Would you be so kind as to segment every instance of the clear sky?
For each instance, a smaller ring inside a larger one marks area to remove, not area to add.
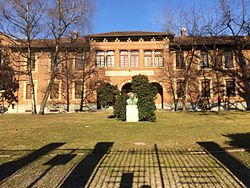
[[[193,5],[200,5],[202,2],[207,4],[212,2],[215,0],[95,0],[96,8],[93,19],[93,25],[92,32],[95,33],[118,31],[142,30],[149,31],[161,31],[163,27],[160,23],[163,16],[164,9],[171,4],[176,7],[189,8]]]

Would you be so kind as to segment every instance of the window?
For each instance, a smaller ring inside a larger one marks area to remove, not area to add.
[[[176,83],[176,92],[177,98],[181,98],[183,96],[184,92],[185,87],[184,89],[183,86],[184,88],[184,84],[182,80],[178,80]]]
[[[229,97],[235,97],[236,95],[236,90],[235,87],[236,89],[235,84],[235,80],[226,80],[226,96]]]
[[[75,70],[83,70],[84,68],[84,58],[82,54],[77,54],[75,58]]]
[[[222,54],[220,53],[221,54],[217,54],[217,56],[215,58],[215,66],[214,64],[215,68],[216,69],[221,69],[222,65]]]
[[[210,96],[210,80],[208,79],[204,79],[203,81],[202,79],[201,86],[201,97],[205,98],[209,98]]]
[[[108,51],[107,54],[107,67],[115,67],[115,52],[113,51]]]
[[[120,51],[120,67],[124,68],[125,67],[129,67],[129,66],[128,51]]]
[[[130,67],[138,67],[139,65],[139,56],[138,58],[139,52],[137,51],[131,51],[130,56]]]
[[[154,64],[155,67],[163,67],[163,55],[161,51],[155,51]]]
[[[30,82],[26,81],[25,83],[24,81],[24,100],[31,100],[32,98],[31,90],[31,86]],[[32,82],[34,83],[34,87],[35,97],[36,95],[36,83],[37,85],[36,81]]]
[[[96,58],[96,66],[99,67],[105,67],[105,52],[103,51],[97,51]]]
[[[179,51],[176,51],[176,69],[181,69],[185,68],[184,55],[184,53]]]
[[[233,55],[232,51],[224,51],[224,64],[225,68],[233,68]]]
[[[152,67],[153,66],[152,61],[152,51],[148,50],[146,51],[144,51],[144,66],[147,67]]]
[[[31,87],[30,83],[26,83],[25,89],[26,87],[25,94],[25,99],[27,100],[31,100],[32,96],[31,98]]]
[[[82,82],[80,81],[75,81],[74,84],[74,99],[81,99],[82,91]]]
[[[36,70],[36,57],[34,53],[32,53],[31,56],[31,70],[34,71]],[[29,67],[28,66],[28,62],[26,62],[27,66],[27,70]],[[27,59],[26,58],[26,60],[27,60]]]
[[[208,53],[206,52],[201,52],[200,55],[200,68],[202,69],[206,68],[209,68],[209,66]]]
[[[50,95],[50,99],[59,99],[60,98],[60,94],[59,96],[60,92],[59,94],[60,88],[60,82],[59,81],[55,81],[52,87],[52,89]]]
[[[56,59],[55,55],[52,54],[51,57],[51,71],[54,67],[54,69],[58,69],[60,66],[61,61],[61,57],[58,55]]]

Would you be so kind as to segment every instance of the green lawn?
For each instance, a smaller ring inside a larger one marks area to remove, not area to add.
[[[111,112],[93,112],[91,113],[61,114],[55,114],[40,116],[36,115],[20,114],[11,115],[7,114],[0,116],[0,135],[1,139],[0,146],[1,149],[24,149],[37,148],[46,144],[54,142],[66,142],[64,147],[69,148],[92,148],[97,142],[104,141],[114,142],[114,147],[119,147],[126,148],[137,147],[135,143],[145,143],[145,147],[151,147],[156,143],[158,147],[171,148],[193,148],[197,147],[196,141],[213,141],[223,146],[230,146],[229,141],[232,141],[229,135],[236,135],[233,139],[237,138],[237,134],[250,133],[250,113],[246,112],[226,112],[221,115],[213,113],[203,114],[205,113],[183,113],[161,112],[157,112],[157,121],[153,123],[148,122],[130,123],[118,121],[107,117],[111,115]]]
[[[50,185],[59,185],[68,174],[75,164],[82,160],[88,155],[86,159],[98,157],[88,154],[92,151],[84,149],[93,149],[98,142],[114,142],[113,148],[113,152],[109,153],[104,162],[100,162],[100,168],[97,174],[97,179],[107,178],[107,183],[113,175],[113,168],[108,168],[108,165],[115,166],[122,168],[119,172],[119,177],[121,177],[123,172],[127,172],[122,164],[126,162],[129,170],[133,172],[140,171],[144,163],[145,170],[142,175],[146,178],[151,177],[144,172],[158,172],[154,166],[157,159],[154,147],[155,143],[159,149],[161,165],[165,165],[163,172],[164,177],[169,177],[176,169],[172,171],[166,171],[175,165],[177,169],[182,169],[184,176],[187,169],[191,170],[201,170],[206,164],[211,166],[211,176],[219,177],[221,172],[225,173],[225,169],[212,157],[207,154],[200,153],[199,155],[192,152],[201,147],[195,142],[204,142],[211,141],[217,143],[222,147],[234,149],[242,148],[246,150],[250,147],[250,112],[225,112],[220,115],[213,113],[204,113],[200,112],[192,113],[157,112],[157,121],[153,123],[148,122],[130,123],[118,121],[113,118],[107,118],[113,114],[109,111],[102,112],[77,113],[69,114],[53,114],[41,116],[37,115],[19,114],[6,114],[0,117],[0,165],[9,161],[17,160],[29,154],[42,147],[48,146],[48,144],[59,142],[64,144],[49,153],[38,154],[42,156],[35,161],[29,162],[27,157],[16,164],[21,166],[18,172],[0,184],[7,187],[38,185],[41,187],[46,187]],[[229,154],[249,166],[250,166],[250,150],[244,152],[240,151],[233,152]],[[76,156],[63,165],[59,165],[64,161],[59,157]],[[187,166],[198,166],[197,169],[189,168]],[[173,182],[177,176],[172,174],[175,178],[170,178]],[[102,168],[108,171],[102,174]],[[194,182],[200,180],[194,177]],[[229,180],[219,180],[225,183]],[[184,151],[180,155],[177,151]],[[204,178],[208,172],[204,171]],[[140,168],[138,169],[130,169],[132,163],[132,168]],[[168,161],[168,163],[163,163],[163,161]],[[30,163],[25,166],[25,162]],[[229,174],[224,174],[226,178]],[[22,181],[24,177],[27,181]],[[159,179],[155,183],[159,183]]]

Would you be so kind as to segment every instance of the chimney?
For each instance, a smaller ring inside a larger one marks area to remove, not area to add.
[[[184,27],[182,28],[181,29],[181,38],[185,38],[186,36],[186,28]]]
[[[73,31],[72,36],[73,40],[77,40],[78,38],[78,33],[75,29],[75,31]]]

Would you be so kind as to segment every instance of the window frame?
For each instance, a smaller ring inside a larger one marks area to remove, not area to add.
[[[164,67],[164,63],[163,54],[162,50],[155,50],[154,55],[154,67]],[[160,63],[161,61],[161,65]]]
[[[139,66],[139,51],[137,50],[134,50],[130,51],[130,67],[133,68],[138,68]]]
[[[123,68],[129,68],[130,67],[129,62],[129,52],[126,50],[121,50],[119,56],[120,54],[120,67]]]
[[[175,69],[179,70],[187,68],[186,67],[184,55],[184,52],[179,50],[176,50],[175,55]]]

